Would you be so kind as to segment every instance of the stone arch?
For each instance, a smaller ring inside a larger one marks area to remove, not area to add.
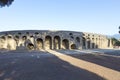
[[[91,43],[90,38],[87,38],[87,48],[90,49],[90,45]]]
[[[40,33],[38,32],[33,33],[36,35],[37,35]]]
[[[19,36],[17,35],[15,35],[14,38],[15,41],[17,46],[18,46],[19,40]]]
[[[12,35],[8,35],[7,37],[8,39],[12,39]]]
[[[21,35],[23,33],[19,32],[18,31],[18,35]]]
[[[54,49],[60,49],[60,37],[59,36],[55,36],[54,39]]]
[[[101,45],[101,39],[99,37],[99,39],[98,42],[99,40],[98,47],[99,49]]]
[[[30,50],[34,50],[34,45],[32,43],[28,43],[27,45],[27,49]]]
[[[69,33],[69,35],[73,35],[73,33]]]
[[[82,39],[82,43],[84,49],[86,46],[86,40],[83,36]]]
[[[92,47],[94,50],[95,47],[94,38],[92,38]]]
[[[52,49],[52,40],[51,36],[46,36],[45,39],[45,49]]]
[[[36,43],[37,50],[43,49],[43,40],[41,38],[37,38]]]
[[[32,33],[29,37],[30,40],[33,45],[34,43],[34,35]]]
[[[7,48],[10,50],[15,50],[16,48],[16,41],[15,41],[13,36],[12,35],[8,35],[7,38]]]
[[[71,47],[71,49],[77,49],[76,45],[74,44],[72,44]]]
[[[1,37],[0,35],[0,48],[3,49],[7,49],[7,47],[6,36],[2,35]]]
[[[5,36],[1,36],[1,39],[6,40],[6,37]]]
[[[110,47],[110,39],[108,39],[108,47]]]
[[[97,49],[98,47],[98,38],[96,38],[96,43],[95,44]]]
[[[81,38],[77,37],[76,38],[77,43],[80,43],[80,39]]]
[[[22,40],[27,40],[27,36],[22,36]]]
[[[62,48],[65,49],[69,49],[69,40],[68,39],[64,39],[62,42]]]
[[[19,40],[19,36],[17,35],[15,35],[14,38],[15,40]]]
[[[80,47],[80,38],[78,37],[76,37],[76,48],[79,49]]]
[[[26,31],[26,35],[29,35],[31,33],[27,32]]]

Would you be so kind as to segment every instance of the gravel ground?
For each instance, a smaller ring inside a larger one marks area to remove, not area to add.
[[[46,51],[34,51],[30,52],[26,51],[9,51],[11,52],[4,50],[0,51],[0,80],[105,80],[104,78],[99,76],[94,73],[88,71],[81,68],[76,67],[67,62],[66,62],[51,54]],[[120,50],[104,49],[96,49],[94,50],[57,50],[57,52],[59,52],[63,54],[71,56],[75,58],[90,62],[112,69],[118,71],[120,71]]]
[[[83,69],[79,68],[76,67],[66,62],[61,60],[53,55],[50,54],[46,52],[37,52],[31,53],[33,52],[25,53],[12,53],[9,52],[0,54],[0,80],[103,80],[105,79],[93,73]]]

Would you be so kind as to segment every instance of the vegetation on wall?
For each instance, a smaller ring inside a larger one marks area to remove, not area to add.
[[[112,42],[113,46],[120,46],[120,41],[118,39],[114,38],[112,38]]]

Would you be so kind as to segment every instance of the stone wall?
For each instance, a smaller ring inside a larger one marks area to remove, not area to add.
[[[40,30],[25,30],[23,31],[12,31],[0,32],[0,49],[5,49],[12,50],[23,49],[34,50],[51,49],[90,49],[103,48],[107,48],[112,47],[111,45],[110,38],[109,40],[106,36],[98,34],[88,33],[79,32],[69,31],[56,31]]]

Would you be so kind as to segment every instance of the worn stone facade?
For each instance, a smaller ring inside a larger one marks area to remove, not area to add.
[[[104,35],[89,33],[80,32],[68,31],[57,31],[41,30],[24,30],[22,31],[12,31],[0,32],[0,49],[15,50],[23,49],[30,50],[38,50],[55,49],[90,49],[103,48],[107,48],[112,47],[110,39],[109,39]]]

